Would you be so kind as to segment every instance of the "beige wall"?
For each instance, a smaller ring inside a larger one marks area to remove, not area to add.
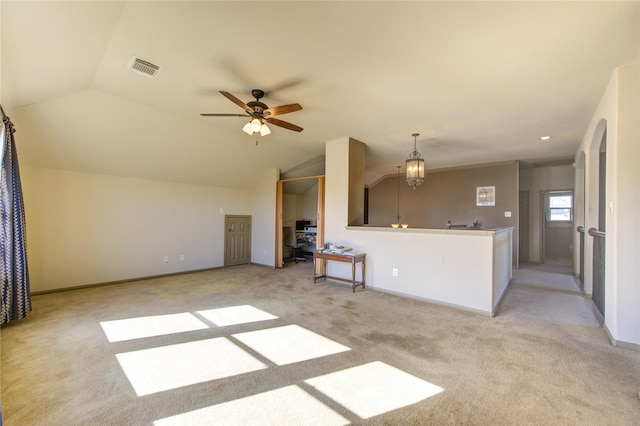
[[[22,167],[21,171],[26,211],[28,254],[32,292],[41,291],[223,266],[224,262],[224,214],[252,215],[252,191],[192,185],[27,167]],[[179,261],[180,255],[185,255],[185,261]],[[169,256],[169,263],[164,262],[164,256]]]
[[[638,184],[640,180],[640,105],[638,101],[640,97],[640,62],[616,68],[576,154],[576,181],[581,181],[583,186],[576,196],[576,204],[585,207],[577,223],[587,228],[599,228],[598,205],[598,167],[599,147],[603,129],[606,128],[607,139],[606,178],[606,209],[605,213],[606,229],[605,328],[614,344],[640,350],[640,251],[640,190]],[[585,256],[583,260],[585,269],[585,293],[590,294],[593,288],[592,269],[593,237],[587,236],[585,240]]]
[[[299,203],[299,196],[296,194],[282,194],[282,208],[283,214],[282,221],[283,227],[290,226],[295,229],[296,221],[298,217]]]
[[[276,263],[276,234],[275,230],[276,218],[276,188],[277,182],[280,178],[280,169],[274,168],[265,173],[259,184],[254,188],[252,196],[252,234],[251,238],[252,252],[252,263],[260,264],[274,268]]]
[[[301,195],[301,214],[300,218],[304,220],[310,220],[313,224],[317,224],[318,202],[318,185],[317,183],[310,188]]]
[[[349,201],[348,211],[349,215],[348,220],[348,224],[353,226],[364,225],[364,189],[365,149],[365,144],[349,137],[348,158],[348,166],[349,174],[348,179]]]
[[[517,161],[472,166],[431,171],[427,171],[424,183],[413,190],[406,182],[401,171],[399,190],[397,176],[390,176],[369,188],[369,226],[388,226],[395,221],[398,209],[398,191],[400,195],[400,223],[408,224],[410,228],[445,229],[448,221],[454,224],[465,224],[470,228],[474,221],[480,221],[482,230],[507,227],[514,227],[512,246],[514,266],[518,261],[518,186],[519,166]],[[477,186],[495,186],[495,206],[476,206],[476,190]],[[505,212],[510,212],[511,217],[505,217]]]
[[[474,221],[479,220],[483,229],[517,226],[518,184],[518,162],[505,163],[465,167],[427,172],[424,183],[414,190],[406,183],[403,172],[400,176],[400,223],[407,223],[412,228],[443,229],[449,220],[454,224],[465,224],[470,227]],[[369,188],[369,226],[388,226],[396,220],[398,189],[396,176],[390,176]],[[476,207],[476,186],[496,186],[496,207]],[[504,217],[507,211],[511,212],[511,218]]]
[[[283,226],[291,226],[295,228],[297,220],[308,220],[313,224],[317,224],[318,200],[318,185],[317,183],[301,194],[289,193],[283,194]]]

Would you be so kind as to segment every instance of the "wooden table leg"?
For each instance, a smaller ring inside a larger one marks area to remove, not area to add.
[[[355,258],[352,262],[352,292],[355,292],[356,284],[356,265]]]
[[[364,290],[365,288],[365,261],[363,258],[362,265],[362,286]]]

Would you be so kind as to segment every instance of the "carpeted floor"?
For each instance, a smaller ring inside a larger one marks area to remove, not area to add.
[[[256,266],[239,267],[35,296],[33,313],[25,320],[2,327],[2,408],[5,426],[31,425],[300,424],[501,424],[631,425],[640,423],[640,353],[611,346],[567,267],[542,269],[530,264],[514,271],[514,278],[495,318],[367,290],[352,293],[350,287],[329,281],[313,285],[311,263],[299,263],[277,270]]]

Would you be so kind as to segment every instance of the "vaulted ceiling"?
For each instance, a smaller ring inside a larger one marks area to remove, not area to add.
[[[367,143],[367,180],[395,172],[413,148],[412,133],[419,132],[418,147],[430,169],[468,164],[512,160],[536,162],[572,158],[616,66],[639,61],[640,2],[246,2],[133,1],[49,2],[4,0],[0,3],[2,43],[0,101],[15,125],[21,163],[31,166],[180,182],[251,189],[267,171],[276,167],[292,176],[314,174],[322,163],[325,142],[348,136]],[[299,133],[270,125],[272,133],[258,141],[240,130],[247,120],[237,117],[202,117],[199,113],[242,113],[241,109],[218,92],[226,90],[247,103],[255,87],[268,92],[262,101],[271,106],[298,102],[304,110],[278,117],[305,128]],[[163,67],[155,79],[127,69],[132,54]],[[543,134],[552,136],[546,143],[539,140]]]

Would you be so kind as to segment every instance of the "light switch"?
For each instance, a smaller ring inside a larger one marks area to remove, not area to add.
[[[509,211],[505,211],[504,216],[505,217],[511,217],[512,215],[513,214]]]

